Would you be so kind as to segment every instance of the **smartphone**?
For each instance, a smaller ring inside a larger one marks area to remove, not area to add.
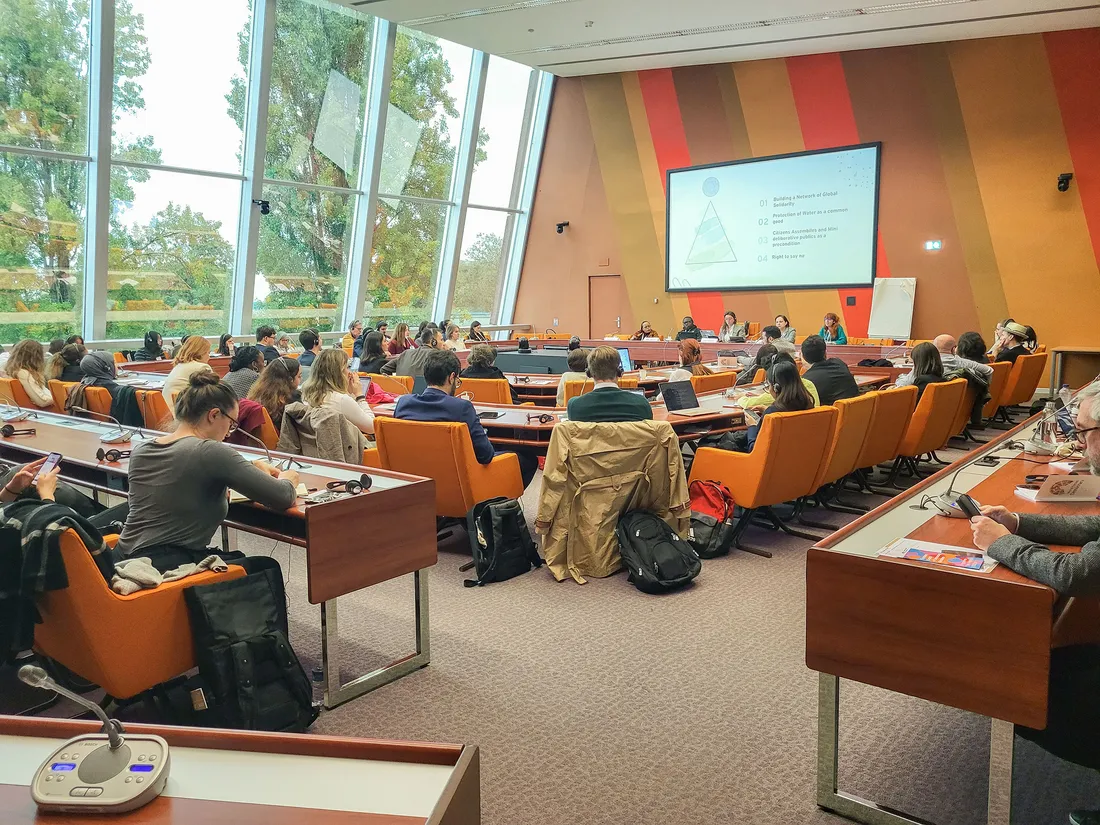
[[[36,482],[39,476],[52,470],[58,465],[62,457],[61,453],[51,452],[47,457],[45,462],[39,469],[31,483]]]
[[[966,515],[968,519],[981,515],[980,509],[975,501],[969,495],[963,494],[959,494],[957,498],[957,505],[962,512]]]
[[[495,411],[486,411],[476,414],[480,420],[486,420],[495,419],[501,417],[503,413]]]

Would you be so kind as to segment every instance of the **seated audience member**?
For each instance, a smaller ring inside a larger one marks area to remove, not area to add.
[[[358,369],[362,373],[380,373],[382,368],[389,360],[384,351],[382,335],[378,331],[373,331],[364,336],[363,354]]]
[[[659,334],[654,329],[649,321],[643,320],[641,323],[639,330],[633,333],[630,340],[634,340],[638,341],[650,338],[660,338]]]
[[[758,408],[763,409],[771,405],[774,399],[772,394],[766,383],[761,394],[743,396],[737,402],[738,406],[748,409]],[[812,406],[815,407],[821,404],[817,386],[807,377],[803,375],[801,379],[805,389],[812,399]],[[777,353],[768,369],[769,375],[775,366],[782,362],[794,365],[794,359],[787,353]]]
[[[430,422],[464,422],[469,429],[476,460],[481,464],[489,464],[497,453],[490,442],[471,401],[454,396],[461,385],[459,360],[453,352],[435,349],[427,351],[423,373],[428,387],[423,393],[402,395],[397,398],[394,414],[397,419]],[[516,449],[524,487],[528,487],[538,467],[537,455]]]
[[[1003,329],[994,343],[991,352],[992,361],[1004,361],[1015,363],[1016,359],[1022,355],[1029,355],[1033,353],[1027,348],[1028,332],[1028,327],[1013,321],[1006,321]]]
[[[1006,325],[1015,321],[1011,318],[1006,318],[996,323],[993,339],[993,344],[987,352],[987,355],[992,356],[994,348],[1001,337]]]
[[[818,334],[828,343],[843,345],[847,344],[847,336],[836,314],[831,312],[825,314],[823,321],[823,325]]]
[[[276,330],[272,327],[268,325],[261,325],[256,332],[257,348],[263,356],[265,363],[273,361],[280,357],[283,353],[275,346],[276,338]]]
[[[268,412],[276,431],[280,430],[284,410],[287,404],[302,400],[299,388],[303,371],[300,365],[300,359],[282,357],[268,364],[251,387],[247,397],[263,406]]]
[[[968,370],[984,379],[987,385],[993,374],[993,369],[983,362],[973,361],[958,354],[958,348],[954,338],[950,335],[944,334],[935,338],[932,343],[940,354],[940,358],[945,372],[956,370]]]
[[[577,336],[572,336],[569,340],[567,348],[567,351],[572,351],[581,348],[581,339]]]
[[[802,360],[808,367],[802,378],[811,382],[816,389],[820,405],[830,405],[838,400],[858,397],[861,393],[847,364],[839,358],[826,358],[827,349],[823,339],[817,335],[810,335],[801,344]]]
[[[221,382],[232,388],[238,398],[247,398],[251,387],[259,377],[265,363],[265,356],[256,346],[246,345],[238,348],[230,363],[230,370]]]
[[[356,343],[361,337],[363,333],[363,322],[357,319],[352,321],[349,326],[349,330],[343,337],[341,341],[341,345],[345,350],[352,349],[353,357],[357,357],[354,352]]]
[[[333,409],[341,414],[364,434],[374,434],[374,416],[362,390],[362,382],[357,372],[349,370],[349,360],[343,349],[324,350],[315,360],[308,378],[301,386],[302,399],[309,407]]]
[[[236,425],[238,402],[233,390],[222,383],[213,371],[192,374],[189,386],[179,394],[173,411],[179,427],[172,433],[134,446],[128,465],[129,490],[128,513],[116,550],[123,557],[146,557],[161,573],[187,563],[196,563],[215,552],[227,562],[242,566],[249,574],[271,569],[272,585],[282,590],[282,574],[278,562],[265,555],[247,556],[240,552],[208,547],[227,515],[229,487],[273,510],[285,511],[295,503],[298,475],[294,470],[280,471],[261,460],[250,462],[228,444],[222,443]],[[276,604],[281,607],[286,603],[282,593],[276,593]]]
[[[100,387],[108,390],[113,400],[124,385],[117,383],[117,366],[111,354],[99,351],[85,353],[79,364],[82,375],[80,382],[86,387],[91,386]]]
[[[81,359],[88,353],[83,347],[83,345],[75,344],[65,344],[61,351],[52,358],[49,365],[48,379],[66,382],[80,382],[84,376],[80,366]]]
[[[710,375],[714,373],[702,361],[702,355],[699,343],[693,339],[684,339],[678,343],[680,362],[680,367],[694,376]]]
[[[1029,325],[1025,325],[1025,329],[1026,335],[1024,345],[1031,355],[1037,351],[1038,346],[1037,335],[1033,327]]]
[[[65,345],[65,340],[58,338],[50,341],[46,355],[45,355],[47,367],[47,371],[49,371],[49,366],[54,356],[58,354]]]
[[[469,328],[467,336],[468,341],[477,342],[486,342],[489,340],[487,336],[481,329],[482,325],[479,321],[473,321]]]
[[[234,353],[235,349],[235,345],[233,337],[230,333],[225,333],[220,336],[217,351],[218,355],[231,357]]]
[[[774,324],[781,334],[780,336],[782,340],[787,341],[794,344],[796,337],[796,329],[790,326],[789,321],[785,315],[777,315],[774,320]]]
[[[53,406],[53,398],[48,385],[45,371],[46,367],[42,344],[31,339],[24,339],[13,346],[6,367],[9,377],[17,379],[34,405],[43,408]]]
[[[913,368],[911,372],[898,378],[896,385],[900,386],[915,385],[918,390],[918,402],[926,386],[933,383],[942,383],[947,380],[944,376],[944,368],[939,351],[932,342],[924,342],[914,347],[912,354]]]
[[[736,313],[731,310],[729,310],[724,313],[723,323],[718,333],[718,337],[721,342],[727,343],[744,340],[747,334],[747,323],[737,323]]]
[[[969,331],[960,335],[956,349],[957,356],[978,364],[988,364],[987,346],[979,332]]]
[[[430,321],[422,320],[419,325],[417,331],[416,335],[414,337],[414,346],[418,345],[420,338],[424,332],[424,330],[430,326],[435,326]]]
[[[765,344],[773,344],[778,352],[789,354],[793,356],[796,350],[794,345],[791,341],[784,339],[782,333],[778,327],[774,325],[768,325],[761,330],[762,338]]]
[[[440,322],[437,328],[445,335],[447,330],[448,330],[452,324],[451,319],[445,319]]]
[[[77,488],[59,480],[60,467],[38,474],[48,458],[42,457],[32,462],[5,468],[0,475],[0,508],[14,501],[36,500],[64,505],[105,533],[117,533],[126,516],[128,508],[125,503],[108,508],[86,495]]]
[[[414,348],[414,342],[409,333],[409,328],[407,323],[402,322],[397,324],[394,335],[386,346],[386,350],[391,357],[396,357],[408,350]]]
[[[444,347],[452,351],[466,351],[466,347],[462,337],[462,331],[457,325],[451,324],[446,330],[446,338],[444,342]]]
[[[302,379],[304,380],[308,377],[309,369],[312,365],[316,357],[322,350],[321,340],[318,332],[312,329],[305,329],[299,335],[299,339],[304,351],[298,358],[298,362],[302,369]]]
[[[418,346],[414,349],[408,350],[395,359],[391,359],[381,367],[380,373],[388,375],[415,376],[423,375],[423,365],[429,353],[438,348],[438,331],[430,326],[425,326],[418,341]]]
[[[82,336],[75,334],[70,336],[65,340],[65,344],[78,344],[80,347],[85,348],[85,342]]]
[[[695,324],[694,319],[690,316],[685,316],[682,320],[682,329],[676,334],[676,340],[679,341],[689,338],[699,341],[702,337],[702,332]]]
[[[1100,516],[1014,513],[1002,506],[981,506],[982,515],[970,521],[974,544],[992,558],[1028,578],[1051,587],[1062,597],[1091,597],[1100,592]],[[1100,771],[1100,705],[1094,700],[1100,691],[1100,644],[1080,644],[1056,648],[1051,651],[1047,722],[1041,731],[1017,724],[1015,731],[1058,757]],[[1078,444],[1082,444],[1091,473],[1100,476],[1100,383],[1092,383],[1078,394],[1079,406],[1075,423]],[[1100,811],[1072,812],[1069,821],[1075,825],[1097,825],[1100,821]],[[1081,547],[1080,552],[1051,551],[1049,544]]]
[[[377,322],[375,330],[377,332],[381,335],[383,345],[387,343],[390,339],[388,332],[388,323],[385,319]]]
[[[280,354],[288,354],[294,351],[294,346],[289,336],[285,333],[279,333],[275,345]]]
[[[467,366],[460,374],[461,378],[507,380],[506,376],[499,368],[495,366],[496,352],[494,348],[487,344],[479,344],[471,348],[467,360]],[[516,389],[509,384],[510,393],[513,404],[519,404],[519,399]]]
[[[773,400],[766,407],[760,406],[755,409],[759,414],[759,421],[749,426],[745,432],[745,452],[752,452],[759,434],[760,427],[765,417],[772,413],[808,410],[815,406],[814,400],[801,377],[793,361],[780,356],[769,371],[766,385],[767,393]]]
[[[208,363],[210,352],[209,343],[201,336],[195,335],[189,337],[182,346],[174,359],[173,366],[162,387],[162,395],[170,410],[174,403],[173,395],[181,391],[189,385],[191,376],[198,372],[212,370]]]
[[[738,360],[744,366],[738,376],[735,386],[746,386],[754,383],[757,371],[761,369],[768,370],[779,351],[773,343],[766,343],[759,348],[755,356],[741,356]]]
[[[594,349],[588,357],[588,373],[595,383],[593,390],[570,400],[568,406],[568,418],[573,421],[588,422],[619,422],[649,420],[654,417],[650,403],[643,396],[620,389],[616,381],[623,371],[617,350],[609,346],[601,346]]]
[[[144,335],[144,344],[142,348],[134,352],[133,356],[133,360],[146,362],[151,361],[164,360],[163,338],[158,332],[150,330]]]
[[[556,398],[556,407],[565,407],[565,390],[567,381],[586,381],[589,377],[587,372],[590,351],[582,348],[568,352],[567,361],[568,370],[560,378]]]

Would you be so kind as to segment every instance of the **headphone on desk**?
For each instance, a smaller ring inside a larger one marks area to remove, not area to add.
[[[536,418],[540,423],[545,424],[554,422],[556,419],[555,415],[547,413],[540,414],[530,413],[526,416],[528,422]]]
[[[341,489],[349,494],[354,495],[370,489],[372,485],[372,478],[364,472],[358,479],[352,479],[344,481],[331,481],[326,484],[326,489],[330,491],[339,491]]]
[[[129,458],[132,454],[132,450],[120,450],[112,448],[105,450],[101,446],[96,453],[96,460],[116,463],[125,458]]]
[[[4,424],[0,429],[0,434],[4,437],[11,437],[15,435],[36,435],[36,428],[17,428],[11,424]]]

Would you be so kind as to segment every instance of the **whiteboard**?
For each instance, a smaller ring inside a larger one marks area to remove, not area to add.
[[[868,332],[869,338],[884,338],[907,339],[911,336],[912,319],[914,310],[916,278],[877,278],[874,285]]]

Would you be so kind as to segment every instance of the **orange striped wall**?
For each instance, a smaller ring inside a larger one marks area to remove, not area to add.
[[[589,333],[588,276],[621,274],[631,306],[622,308],[624,329],[648,318],[661,332],[674,330],[689,311],[701,327],[717,328],[726,306],[753,320],[768,320],[783,312],[801,332],[816,331],[826,311],[839,313],[850,335],[866,335],[871,289],[668,293],[664,292],[665,172],[670,168],[872,141],[883,142],[878,275],[918,278],[913,337],[977,329],[988,337],[997,319],[1009,316],[1034,326],[1048,345],[1100,344],[1094,319],[1100,318],[1100,28],[1055,33],[561,79],[557,82],[515,319],[584,335]],[[1069,193],[1056,191],[1057,175],[1071,170],[1075,176]],[[922,249],[926,239],[942,239],[944,249],[933,254]],[[566,235],[555,234],[554,223],[570,220]]]

